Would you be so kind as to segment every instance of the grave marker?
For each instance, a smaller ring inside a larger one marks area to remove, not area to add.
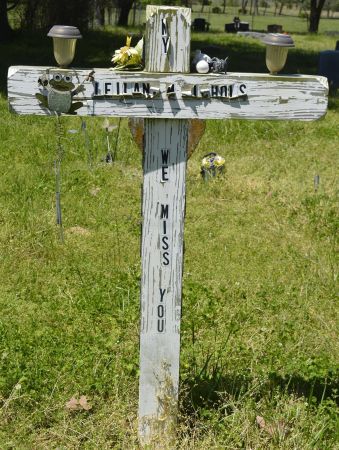
[[[174,430],[178,395],[181,303],[185,198],[185,179],[188,133],[188,119],[227,119],[231,118],[277,120],[316,120],[325,114],[327,106],[327,80],[322,77],[303,75],[278,75],[235,73],[226,74],[189,74],[191,9],[160,6],[148,6],[146,11],[145,72],[117,72],[107,69],[64,69],[44,67],[16,66],[8,69],[8,97],[11,110],[19,114],[54,115],[55,111],[69,113],[76,102],[77,115],[144,118],[144,161],[141,302],[140,348],[139,426],[139,436],[142,443],[158,442],[158,449],[171,437]],[[67,98],[45,92],[50,82],[62,79],[72,83],[72,96]],[[47,108],[40,100],[44,94],[48,100]]]

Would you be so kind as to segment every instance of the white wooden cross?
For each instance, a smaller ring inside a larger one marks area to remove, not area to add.
[[[144,163],[141,302],[139,412],[139,436],[142,443],[165,442],[173,435],[178,397],[183,246],[185,200],[185,179],[188,132],[188,119],[221,119],[316,120],[325,114],[327,106],[327,81],[324,77],[303,75],[277,75],[242,73],[218,74],[189,74],[191,9],[160,6],[147,6],[146,14],[145,57],[145,71],[133,72],[120,72],[107,69],[67,69],[22,66],[10,67],[8,74],[8,97],[11,110],[16,113],[48,115],[70,112],[72,104],[77,106],[77,115],[144,118]],[[72,94],[58,92],[57,83],[49,83],[61,79],[70,83]],[[37,92],[46,98],[46,105],[42,104]],[[81,89],[74,90],[75,85],[82,85]],[[87,76],[93,70],[93,78]]]

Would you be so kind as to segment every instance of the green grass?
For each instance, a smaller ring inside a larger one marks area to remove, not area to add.
[[[274,15],[274,8],[273,3],[271,8],[266,10],[266,15],[261,7],[260,10],[260,15],[243,14],[239,12],[239,6],[227,7],[225,13],[216,14],[211,12],[212,8],[205,8],[203,12],[198,8],[194,8],[194,12],[192,12],[192,18],[205,18],[210,24],[211,30],[215,32],[224,32],[225,23],[232,23],[235,16],[240,16],[242,22],[249,22],[250,30],[263,31],[267,31],[267,25],[274,24],[278,24],[282,25],[285,32],[294,33],[305,33],[308,29],[308,23],[306,19],[298,16],[299,12],[299,8],[288,9],[284,8],[282,15]],[[320,21],[319,28],[319,33],[336,32],[339,36],[339,16],[337,12],[335,18],[327,18],[325,10]],[[145,22],[145,10],[136,13],[136,24],[141,25]],[[133,23],[133,12],[129,17],[129,23]]]
[[[192,18],[205,18],[210,24],[211,31],[216,32],[224,32],[225,24],[233,22],[234,16],[240,16],[242,22],[249,22],[250,30],[259,31],[267,31],[267,25],[274,24],[279,24],[283,26],[283,31],[291,33],[306,33],[308,29],[308,20],[304,17],[299,17],[299,7],[294,7],[291,9],[284,7],[282,15],[274,14],[275,8],[273,3],[265,12],[263,8],[259,7],[259,15],[243,14],[239,12],[239,5],[235,6],[227,6],[225,14],[221,13],[211,13],[213,6],[216,6],[216,2],[210,7],[205,7],[203,13],[199,7],[195,7],[192,11]],[[327,18],[327,11],[323,10],[322,16],[319,26],[319,33],[330,33],[335,37],[339,35],[339,13],[337,12],[333,17]],[[19,7],[9,12],[9,20],[13,28],[20,28],[21,18],[22,12]],[[145,22],[145,9],[136,11],[134,24],[141,28]],[[113,8],[111,23],[114,23],[116,16],[115,10]],[[133,9],[129,16],[129,24],[133,24]]]
[[[339,447],[337,412],[338,376],[337,241],[338,97],[332,96],[327,117],[315,123],[288,122],[208,121],[205,135],[188,164],[183,300],[180,407],[177,449],[335,449]],[[128,449],[137,448],[138,339],[140,264],[140,185],[142,181],[141,154],[129,134],[127,122],[123,119],[116,164],[108,166],[101,161],[106,152],[103,119],[86,119],[93,164],[88,164],[88,151],[79,118],[63,117],[62,200],[65,240],[61,245],[55,219],[53,162],[56,156],[55,119],[9,115],[5,98],[0,99],[0,312],[0,449]],[[215,52],[232,54],[232,70],[264,70],[264,49],[255,41],[221,35],[194,35],[193,48],[214,46]],[[51,64],[50,49],[40,37],[18,36],[14,43],[0,48],[5,57],[1,62],[1,87],[3,91],[6,63]],[[89,35],[79,48],[77,64],[107,65],[113,48],[123,41],[123,29],[118,36],[102,33]],[[299,37],[298,49],[290,55],[288,71],[315,73],[317,52],[328,45],[328,38]],[[226,175],[207,184],[199,176],[201,156],[213,150],[226,157]],[[70,412],[64,405],[74,396],[86,395],[92,410]],[[314,175],[320,175],[319,191],[314,191]],[[256,415],[264,418],[266,426],[256,424]]]
[[[240,16],[242,21],[249,23],[250,30],[267,31],[267,25],[274,24],[279,24],[283,26],[283,31],[290,33],[303,33],[307,32],[308,26],[306,19],[297,16],[291,15],[274,16],[271,12],[271,14],[255,16],[249,15],[242,15],[235,10],[230,9],[227,15],[219,14],[209,14],[209,15],[198,13],[194,13],[193,17],[205,17],[210,22],[211,30],[218,31],[224,31],[224,27],[225,23],[232,23],[234,16]],[[337,32],[339,35],[339,19],[331,19],[323,18],[320,20],[319,31],[320,33],[331,32]]]

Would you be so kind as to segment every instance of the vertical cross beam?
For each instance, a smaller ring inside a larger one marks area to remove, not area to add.
[[[140,355],[139,412],[139,437],[142,444],[157,442],[158,448],[173,436],[175,424],[178,394],[180,342],[181,296],[182,286],[184,217],[185,205],[185,179],[187,152],[188,126],[187,120],[169,119],[146,119],[144,139],[144,164],[142,254]],[[146,15],[145,70],[151,72],[189,72],[190,32],[190,9],[186,8],[147,6]]]

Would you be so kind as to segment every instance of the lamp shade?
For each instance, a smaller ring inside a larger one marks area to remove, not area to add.
[[[79,31],[77,27],[65,25],[55,25],[49,30],[48,36],[53,38],[54,56],[58,64],[62,67],[67,67],[73,61],[75,53],[76,40],[82,38],[82,36]]]
[[[270,33],[265,36],[261,41],[266,44],[266,65],[271,74],[275,74],[282,70],[285,65],[287,57],[288,52],[288,48],[295,46],[293,40],[290,35],[284,34],[274,33]]]
[[[294,47],[295,45],[293,40],[290,35],[286,34],[274,33],[269,33],[261,40],[267,45],[277,46],[284,47]]]

